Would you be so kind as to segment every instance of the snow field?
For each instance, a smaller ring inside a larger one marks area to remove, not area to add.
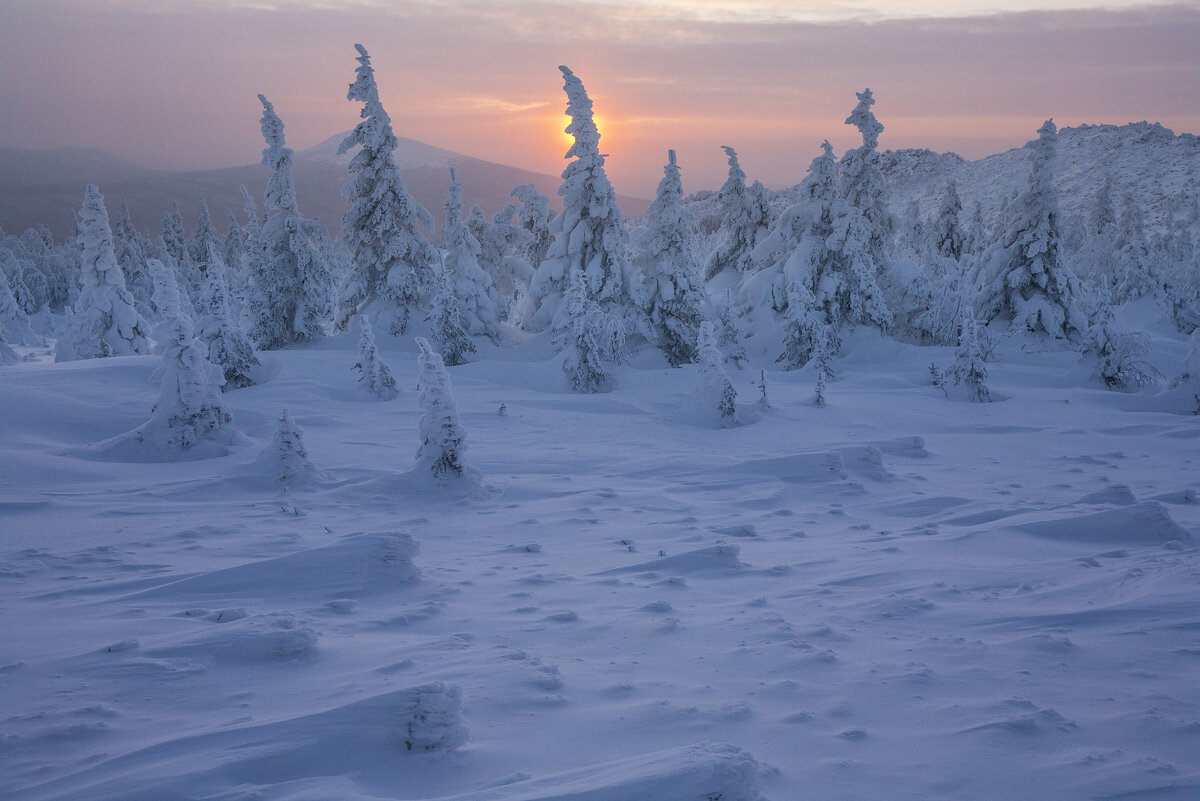
[[[749,425],[709,429],[680,411],[695,383],[695,365],[673,370],[648,355],[617,371],[614,393],[575,396],[540,338],[449,370],[466,441],[466,460],[483,475],[483,487],[437,487],[415,468],[419,421],[413,341],[381,340],[401,395],[379,403],[353,385],[354,336],[262,355],[262,382],[223,396],[246,440],[224,458],[174,463],[101,462],[86,446],[140,426],[156,396],[153,356],[7,367],[0,375],[0,622],[0,771],[11,799],[380,799],[749,801],[756,798],[1194,798],[1199,791],[1200,668],[1197,418],[1170,412],[1166,390],[1128,396],[1091,387],[1069,353],[1031,353],[1013,340],[989,367],[989,386],[1006,400],[987,405],[947,400],[927,382],[929,360],[950,364],[953,349],[905,347],[864,331],[848,338],[823,409],[812,406],[813,368],[766,375],[771,406]],[[261,460],[287,407],[320,474],[295,487],[278,485]],[[759,370],[730,371],[742,405],[753,407]],[[1168,361],[1179,343],[1155,343]]]

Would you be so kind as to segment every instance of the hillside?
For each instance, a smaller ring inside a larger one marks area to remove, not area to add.
[[[1125,125],[1089,125],[1059,130],[1055,177],[1063,218],[1089,212],[1107,175],[1112,181],[1112,200],[1119,213],[1126,193],[1130,193],[1151,226],[1165,226],[1168,213],[1186,214],[1200,190],[1200,138],[1190,133],[1177,134],[1158,124],[1142,122]],[[915,200],[926,218],[936,213],[946,181],[954,180],[967,213],[977,200],[989,225],[996,220],[1004,202],[1025,188],[1029,167],[1027,146],[971,162],[952,153],[939,154],[926,150],[887,151],[881,155],[893,212],[903,216]]]
[[[69,149],[52,151],[0,150],[0,229],[12,234],[43,223],[59,238],[70,230],[71,211],[79,207],[85,185],[96,182],[114,207],[125,197],[136,225],[157,233],[163,213],[177,200],[189,225],[194,218],[199,198],[205,198],[219,227],[224,228],[225,209],[232,209],[244,220],[240,186],[246,185],[260,205],[269,170],[257,164],[194,172],[174,172],[144,169],[99,150]],[[490,217],[509,202],[509,194],[515,186],[531,182],[556,205],[560,178],[488,162],[402,138],[395,156],[410,193],[440,221],[449,180],[448,167],[455,166],[464,188],[464,203],[480,205]],[[294,177],[301,210],[307,216],[316,217],[335,233],[347,207],[340,194],[348,179],[347,166],[351,154],[337,156],[337,147],[344,135],[338,135],[295,155]],[[621,208],[641,214],[649,201],[620,195]]]

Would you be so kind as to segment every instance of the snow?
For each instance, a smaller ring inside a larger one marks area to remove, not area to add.
[[[162,359],[138,355],[53,364],[44,346],[16,347],[31,360],[0,368],[0,710],[0,767],[6,799],[458,799],[462,801],[741,801],[794,799],[1195,798],[1200,792],[1200,607],[1198,418],[1168,403],[1169,388],[1106,392],[1074,354],[1003,337],[987,377],[997,403],[951,401],[928,382],[928,363],[951,364],[953,348],[904,346],[862,329],[847,334],[821,409],[811,403],[815,366],[764,373],[772,404],[745,426],[700,427],[680,413],[694,392],[698,367],[635,356],[606,395],[579,395],[568,390],[545,335],[502,350],[483,341],[478,361],[447,369],[481,491],[466,493],[413,480],[423,411],[416,391],[380,404],[353,390],[354,335],[263,354],[263,382],[222,396],[246,438],[220,458],[150,464],[83,459],[87,446],[140,426],[158,394],[152,375]],[[285,407],[303,433],[313,481],[279,482],[267,464]],[[410,337],[379,342],[401,388],[417,383],[417,346]],[[1157,369],[1174,376],[1188,343],[1165,327],[1148,325]],[[758,398],[761,363],[730,375],[741,398]]]

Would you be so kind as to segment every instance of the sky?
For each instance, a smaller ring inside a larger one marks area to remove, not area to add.
[[[727,168],[721,145],[735,147],[749,176],[777,188],[798,183],[826,138],[839,154],[858,143],[856,131],[843,123],[864,87],[873,89],[883,148],[923,147],[978,158],[1022,145],[1049,116],[1061,127],[1086,123],[1161,122],[1177,132],[1200,132],[1200,4],[1085,0],[746,0],[130,0],[0,0],[0,148],[95,147],[148,167],[187,170],[256,163],[262,151],[257,93],[266,94],[285,123],[289,146],[300,151],[354,126],[360,106],[345,97],[356,63],[355,42],[368,48],[396,134],[486,160],[557,175],[565,167],[564,98],[558,65],[566,64],[581,78],[594,103],[609,175],[620,193],[652,198],[669,148],[677,149],[687,191],[719,188]]]

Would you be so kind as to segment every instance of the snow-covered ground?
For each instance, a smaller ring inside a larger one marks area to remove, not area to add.
[[[96,460],[86,446],[138,427],[157,396],[154,355],[0,367],[0,796],[6,799],[470,799],[474,801],[748,801],[756,799],[1200,798],[1200,461],[1200,421],[1161,387],[1133,395],[1104,391],[1072,353],[1005,339],[987,380],[998,403],[950,401],[928,382],[930,360],[949,367],[951,349],[907,347],[862,331],[848,339],[823,409],[812,405],[814,369],[765,373],[771,409],[757,410],[759,368],[733,374],[741,405],[759,419],[736,429],[701,428],[685,412],[697,368],[672,369],[648,354],[618,372],[618,389],[602,396],[572,394],[544,338],[489,353],[449,372],[481,488],[435,488],[413,470],[417,439],[416,347],[410,338],[379,343],[403,393],[391,403],[372,400],[354,385],[355,338],[263,354],[263,383],[224,396],[246,440],[226,458],[154,464]],[[300,426],[317,475],[285,491],[261,459],[285,407]],[[1167,376],[1177,371],[1185,343],[1157,329],[1153,360]]]

